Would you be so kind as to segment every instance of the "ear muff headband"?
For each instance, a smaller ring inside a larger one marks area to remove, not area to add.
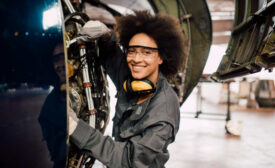
[[[128,79],[130,80],[126,80],[126,90],[131,93],[133,93],[133,92],[131,84],[132,80]]]
[[[154,92],[155,90],[154,84],[149,80],[147,79],[135,80],[129,79],[125,81],[123,85],[124,90],[128,93],[142,95],[150,94]]]

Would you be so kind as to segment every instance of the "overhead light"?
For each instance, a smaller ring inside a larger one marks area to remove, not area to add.
[[[60,28],[61,26],[61,10],[59,6],[58,7],[58,3],[54,3],[53,6],[43,12],[43,29],[46,30],[50,28],[51,27],[56,27]]]

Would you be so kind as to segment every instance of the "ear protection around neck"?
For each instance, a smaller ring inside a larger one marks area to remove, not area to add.
[[[146,79],[137,80],[135,79],[128,79],[123,83],[123,87],[125,91],[126,92],[132,94],[141,95],[145,95],[153,93],[156,89],[154,85],[150,80]]]

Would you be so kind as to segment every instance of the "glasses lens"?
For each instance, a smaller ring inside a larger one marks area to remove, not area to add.
[[[136,53],[136,49],[132,48],[129,48],[127,51],[127,55],[132,56],[134,56]]]
[[[158,48],[154,48],[145,46],[129,46],[127,52],[127,56],[134,56],[138,53],[143,56],[147,57],[152,56],[158,51]]]
[[[144,56],[150,56],[154,55],[155,51],[155,50],[150,49],[146,48],[143,48],[141,51]]]

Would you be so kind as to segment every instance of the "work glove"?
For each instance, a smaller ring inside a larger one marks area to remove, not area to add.
[[[76,128],[78,124],[79,120],[76,115],[76,114],[73,110],[73,109],[69,107],[69,127],[68,131],[70,136],[74,131]]]
[[[90,20],[82,27],[78,33],[80,39],[84,41],[88,41],[97,39],[104,35],[109,33],[110,31],[110,29],[103,23],[99,21],[94,21]]]
[[[73,133],[77,126],[79,120],[76,114],[79,113],[80,108],[81,104],[81,100],[80,96],[77,92],[76,90],[71,87],[69,87],[69,109],[68,113],[69,117],[69,124],[68,131],[70,136]]]

